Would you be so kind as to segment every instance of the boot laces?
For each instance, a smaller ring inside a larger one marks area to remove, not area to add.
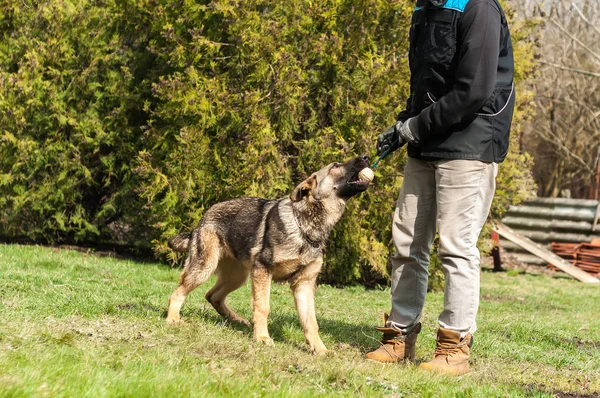
[[[405,342],[407,336],[405,335],[388,335],[384,334],[381,341],[382,345],[387,344],[396,344]]]
[[[440,343],[438,342],[434,353],[434,357],[440,356],[444,356],[451,357],[456,354],[460,352],[462,347],[466,345],[466,342],[462,342],[457,344],[445,343]]]
[[[388,334],[384,333],[381,341],[382,345],[385,344],[392,344],[405,343],[408,338],[416,334],[420,331],[420,327],[416,327],[418,328],[413,328],[410,332],[406,333],[396,334]]]
[[[390,350],[391,347],[388,347],[388,345],[396,346],[405,343],[407,335],[384,334],[380,344],[383,349],[392,357],[399,357],[399,355],[395,352],[393,348]]]

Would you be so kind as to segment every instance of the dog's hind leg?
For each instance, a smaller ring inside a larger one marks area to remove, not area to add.
[[[247,280],[250,272],[241,264],[234,260],[228,259],[222,259],[217,270],[218,279],[215,285],[207,293],[205,297],[216,310],[219,314],[233,322],[236,322],[250,327],[250,322],[237,314],[226,305],[226,298],[228,294],[241,287]]]
[[[221,253],[219,238],[214,232],[198,229],[193,232],[191,237],[188,257],[185,262],[184,269],[180,278],[180,284],[170,296],[167,319],[167,323],[176,323],[180,322],[180,311],[185,299],[190,292],[203,283],[213,274],[218,265]]]

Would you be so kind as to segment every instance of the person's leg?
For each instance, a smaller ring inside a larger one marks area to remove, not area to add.
[[[495,180],[498,164],[469,160],[445,160],[438,162],[436,172],[439,243],[439,254],[445,277],[444,309],[438,319],[440,328],[438,332],[437,346],[433,361],[421,365],[422,368],[439,370],[454,374],[461,374],[468,371],[469,348],[472,336],[476,329],[476,316],[479,304],[480,272],[480,254],[476,245],[482,228],[489,212],[495,189]]]
[[[465,333],[474,333],[476,329],[476,316],[479,304],[480,272],[480,254],[476,245],[481,231],[489,212],[494,194],[498,164],[466,160],[441,161],[438,167],[438,224],[440,240],[439,254],[443,267],[445,278],[444,310],[439,317],[439,327]]]
[[[396,252],[392,257],[392,281],[391,286],[392,308],[386,325],[404,331],[409,330],[419,322],[426,297],[428,282],[428,269],[431,247],[435,235],[436,225],[436,178],[435,164],[410,158],[405,169],[404,178],[393,219],[392,234]]]
[[[384,320],[386,326],[376,329],[383,332],[381,347],[367,354],[367,358],[382,362],[395,362],[405,360],[413,360],[417,335],[421,329],[419,323],[427,289],[429,253],[435,233],[436,210],[435,201],[435,168],[432,163],[410,158],[405,168],[403,183],[393,217],[392,234],[397,253],[392,257],[391,315]]]

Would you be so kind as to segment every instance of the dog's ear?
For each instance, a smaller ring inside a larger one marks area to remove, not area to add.
[[[301,200],[310,193],[311,193],[313,189],[317,186],[317,181],[316,176],[312,175],[297,186],[293,191],[290,196],[290,198],[293,202],[297,202]]]

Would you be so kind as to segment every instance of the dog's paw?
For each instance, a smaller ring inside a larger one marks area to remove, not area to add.
[[[239,317],[240,318],[231,318],[230,321],[246,327],[251,328],[252,327],[251,323],[247,320],[243,318]]]
[[[180,325],[184,324],[184,321],[180,319],[171,318],[167,318],[166,321],[167,324],[170,325]]]
[[[272,338],[268,336],[258,336],[254,338],[257,339],[255,340],[263,343],[268,346],[273,346],[274,344],[274,342]]]
[[[247,320],[244,320],[240,321],[240,323],[248,328],[252,328],[252,324],[248,321]]]
[[[316,348],[312,349],[312,353],[315,355],[320,356],[329,355],[333,354],[333,351],[331,350],[326,349],[325,347],[320,347],[322,348]]]

